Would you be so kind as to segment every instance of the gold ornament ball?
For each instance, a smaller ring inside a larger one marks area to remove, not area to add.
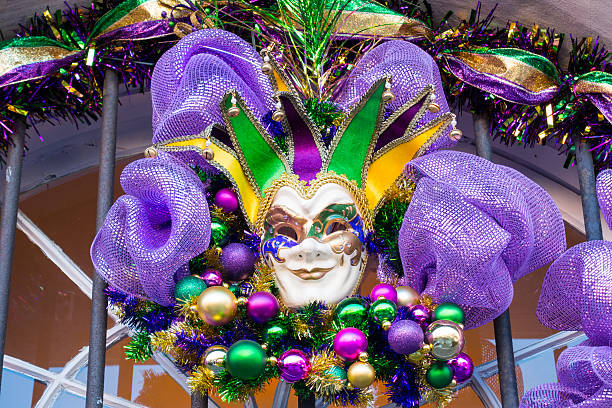
[[[271,357],[268,357],[268,361],[272,366],[276,366],[278,362],[277,358],[273,356],[269,356]]]
[[[385,321],[382,323],[382,327],[384,331],[388,331],[391,327],[392,323],[389,321]]]
[[[350,366],[347,372],[347,376],[348,380],[354,387],[361,388],[366,388],[373,384],[375,377],[375,371],[373,367],[369,363],[365,362],[357,361]]]
[[[448,360],[458,355],[463,349],[465,342],[462,329],[454,322],[446,320],[439,320],[430,324],[425,335],[425,339],[430,346],[431,344],[431,354],[438,359],[443,360]]]
[[[419,300],[419,295],[416,290],[408,286],[400,286],[396,288],[397,294],[397,302],[398,306],[412,306],[417,304]]]
[[[368,353],[366,352],[362,352],[361,354],[360,352],[358,359],[363,362],[367,362],[369,357]]]
[[[228,289],[222,286],[213,286],[204,290],[201,294],[198,301],[197,309],[199,317],[211,326],[218,326],[226,324],[230,322],[234,319],[237,309],[237,301],[235,295]]]
[[[204,363],[206,367],[215,374],[219,373],[224,368],[224,364],[228,348],[219,345],[215,345],[208,348],[205,352]]]

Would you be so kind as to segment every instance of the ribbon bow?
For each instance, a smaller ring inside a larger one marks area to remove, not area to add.
[[[455,302],[466,311],[466,328],[478,327],[500,315],[511,303],[513,296],[513,283],[523,276],[551,262],[565,250],[566,246],[563,222],[559,211],[552,199],[543,189],[517,171],[466,153],[451,151],[438,151],[413,160],[406,166],[405,173],[417,185],[399,233],[399,247],[404,273],[402,284],[409,285],[419,292],[430,296],[437,302]]]
[[[612,242],[600,241],[588,241],[572,247],[551,265],[544,280],[537,311],[538,318],[543,325],[558,330],[583,330],[589,339],[575,347],[568,348],[562,352],[557,361],[557,375],[559,383],[541,385],[527,392],[520,403],[522,408],[582,407],[601,408],[612,406]],[[604,217],[610,226],[612,219],[612,171],[608,170],[600,174],[597,181],[598,196]]]

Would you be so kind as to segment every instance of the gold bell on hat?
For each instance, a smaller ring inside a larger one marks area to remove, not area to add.
[[[391,92],[390,87],[391,87],[391,83],[387,81],[385,84],[385,88],[386,88],[382,95],[382,101],[385,103],[391,103],[395,100],[395,95]]]
[[[436,113],[440,111],[440,107],[437,103],[433,102],[429,104],[428,107],[429,112],[434,113]]]
[[[239,115],[240,113],[240,108],[236,105],[237,101],[235,97],[233,95],[231,101],[232,105],[228,110],[228,115],[231,117],[235,117]]]
[[[462,135],[462,131],[459,129],[454,129],[450,132],[449,136],[452,140],[457,141],[461,139]]]
[[[282,105],[280,101],[279,100],[276,104],[276,109],[274,113],[272,115],[272,119],[277,122],[282,122],[285,118],[285,113],[283,109],[282,110]]]
[[[270,61],[270,57],[267,55],[265,55],[263,59],[263,62],[261,68],[262,72],[266,74],[270,73],[272,70],[273,69],[271,63],[268,61]]]
[[[210,148],[206,148],[202,150],[202,156],[207,160],[212,160],[214,157],[214,153],[212,149]]]
[[[147,158],[157,158],[157,150],[153,147],[148,147],[144,152],[144,157]]]

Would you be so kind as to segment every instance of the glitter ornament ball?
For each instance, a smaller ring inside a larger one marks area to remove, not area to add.
[[[422,328],[426,328],[428,326],[430,317],[431,315],[430,311],[426,306],[418,304],[411,308],[410,311],[409,318],[414,321],[420,324]]]
[[[232,189],[228,188],[221,188],[216,194],[214,200],[215,205],[221,208],[225,212],[233,212],[237,210],[239,205],[238,199],[236,193]]]
[[[225,365],[225,361],[228,349],[226,347],[218,345],[213,346],[205,350],[204,357],[204,365],[215,374],[216,374],[223,370]]]
[[[352,327],[360,327],[366,321],[368,316],[367,305],[364,300],[357,298],[348,298],[341,301],[336,308],[334,318],[336,322],[341,328]]]
[[[191,275],[184,277],[178,281],[175,287],[174,292],[174,296],[177,301],[187,301],[193,297],[199,296],[207,287],[206,283],[198,277]]]
[[[447,320],[438,320],[429,325],[424,339],[432,346],[431,353],[433,356],[441,360],[447,360],[456,356],[462,351],[465,342],[462,329],[457,323]]]
[[[454,374],[453,379],[458,383],[462,383],[470,379],[472,375],[474,370],[474,366],[473,362],[469,356],[465,353],[461,353],[448,361],[448,363],[453,369]]]
[[[301,380],[307,377],[310,371],[311,366],[308,358],[305,353],[300,350],[292,349],[283,353],[278,359],[277,365],[279,369],[281,379],[288,383],[293,383]]]
[[[275,296],[268,292],[255,292],[248,298],[247,307],[247,313],[250,318],[257,323],[264,324],[277,316],[279,311],[279,304]]]
[[[360,354],[367,351],[368,343],[367,337],[358,329],[349,327],[341,330],[334,336],[333,346],[334,350],[338,356],[346,360],[352,361],[358,359]]]
[[[366,388],[373,384],[375,377],[375,371],[373,367],[369,363],[365,362],[358,361],[350,365],[347,371],[347,378],[351,385],[357,388]]]
[[[256,342],[249,340],[240,340],[232,345],[227,352],[226,361],[226,367],[231,375],[242,380],[248,380],[256,378],[264,371],[266,364],[266,354],[262,347]]]
[[[457,305],[453,303],[443,303],[438,305],[434,311],[434,320],[449,320],[459,324],[463,324],[465,320],[465,315],[463,310]]]
[[[383,283],[375,285],[370,294],[370,298],[373,302],[378,300],[382,298],[386,299],[394,303],[397,303],[398,297],[397,290],[391,285]]]
[[[227,243],[229,238],[229,232],[227,226],[214,217],[211,221],[211,239],[215,246],[221,247]]]
[[[428,384],[437,389],[446,387],[452,382],[453,378],[453,369],[445,362],[433,362],[429,368],[426,373],[426,380]]]
[[[399,286],[396,288],[397,298],[397,302],[398,306],[406,306],[411,307],[417,304],[420,297],[418,293],[412,288],[408,286]]]
[[[214,326],[218,326],[226,324],[230,322],[234,319],[237,310],[236,297],[230,290],[222,286],[215,286],[205,289],[200,295],[197,306],[197,311],[200,318],[210,325]]]
[[[218,271],[214,269],[207,269],[202,273],[201,277],[208,287],[215,286],[219,286],[223,284],[223,279],[222,274]]]
[[[251,249],[247,245],[239,243],[231,243],[224,247],[220,257],[220,261],[223,267],[223,277],[228,281],[239,281],[247,279],[252,275],[254,271],[255,257]]]
[[[406,355],[414,353],[421,348],[424,340],[424,334],[420,325],[412,320],[399,320],[391,325],[391,327],[388,332],[388,341],[392,350],[399,354]]]
[[[374,302],[370,307],[369,312],[370,318],[374,321],[379,324],[383,324],[385,322],[393,322],[397,315],[397,306],[392,301],[385,299],[379,299]]]

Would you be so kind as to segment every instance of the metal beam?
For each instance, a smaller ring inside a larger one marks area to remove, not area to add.
[[[518,408],[519,404],[518,389],[515,368],[514,353],[513,349],[509,310],[507,310],[494,320],[494,327],[499,375],[500,390],[503,408]],[[492,153],[490,135],[490,116],[486,113],[476,113],[473,115],[475,138],[475,142],[477,153],[481,157],[491,161]]]
[[[578,173],[580,186],[582,205],[587,240],[603,240],[603,236],[600,215],[600,210],[596,194],[596,180],[592,156],[589,145],[585,140],[577,140],[575,144],[575,154]]]
[[[105,72],[103,102],[102,133],[98,188],[97,215],[97,230],[99,230],[112,203],[113,198],[117,119],[118,97],[118,75],[115,71],[108,69]],[[105,367],[107,316],[107,298],[105,292],[106,285],[100,274],[94,273],[92,295],[92,305],[90,331],[90,343],[88,361],[86,408],[103,408],[104,373]]]
[[[196,390],[191,393],[191,408],[208,408],[208,395],[204,395],[198,391]]]
[[[25,117],[16,121],[16,127],[12,137],[13,144],[9,146],[5,175],[6,181],[0,223],[0,367],[4,360],[4,354],[6,335],[12,269],[14,250],[14,245],[21,179],[21,173],[23,157],[26,126]],[[2,370],[0,370],[0,385],[2,378]]]

